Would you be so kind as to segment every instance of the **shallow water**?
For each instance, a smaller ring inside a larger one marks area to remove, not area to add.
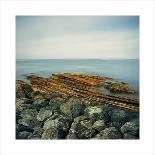
[[[134,88],[139,89],[139,60],[135,59],[125,60],[110,60],[82,59],[77,59],[73,60],[67,59],[44,59],[39,60],[17,60],[16,63],[16,79],[19,80],[25,80],[25,75],[32,74],[36,74],[42,76],[47,77],[53,73],[58,72],[63,72],[82,73],[86,73],[92,75],[98,75],[111,77],[117,80],[127,82],[131,86]]]

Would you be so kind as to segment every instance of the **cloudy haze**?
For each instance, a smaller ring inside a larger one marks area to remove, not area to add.
[[[47,59],[80,58],[86,58],[109,59],[135,59],[139,58],[139,16],[16,16],[16,52],[17,59]]]

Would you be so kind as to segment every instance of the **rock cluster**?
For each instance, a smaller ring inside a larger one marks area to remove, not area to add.
[[[80,98],[71,96],[63,96],[62,94],[37,92],[32,90],[31,86],[21,81],[17,81],[16,92],[16,139],[139,139],[139,112],[123,110],[106,105],[98,105],[94,103],[87,104],[88,100],[84,100]]]
[[[110,91],[110,92],[119,93],[126,93],[133,94],[138,92],[134,89],[130,87],[129,87],[127,83],[116,81],[112,80],[108,80],[104,82],[104,87]]]

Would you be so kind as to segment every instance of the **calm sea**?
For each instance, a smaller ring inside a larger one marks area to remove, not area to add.
[[[63,72],[82,73],[86,73],[92,75],[97,75],[108,76],[116,79],[117,80],[123,81],[128,83],[133,87],[137,89],[139,89],[139,60],[135,59],[125,60],[110,60],[82,59],[71,59],[73,60],[67,59],[46,59],[42,60],[17,60],[16,63],[16,79],[19,80],[25,80],[25,75],[34,74],[35,74],[46,77],[56,72]]]

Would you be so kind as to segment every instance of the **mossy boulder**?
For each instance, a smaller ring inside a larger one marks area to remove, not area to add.
[[[36,109],[38,111],[42,108],[48,106],[49,102],[47,99],[37,98],[33,103],[33,105]]]
[[[63,138],[63,137],[62,133],[58,130],[57,129],[56,127],[52,127],[46,130],[44,130],[43,135],[42,133],[41,139],[58,139]]]
[[[22,99],[17,99],[16,102],[16,112],[22,113],[21,112],[27,109],[31,109],[32,107],[32,102],[34,102],[30,99],[24,98],[20,98]]]
[[[55,114],[57,115],[54,115],[47,119],[44,123],[43,127],[44,133],[43,131],[42,138],[45,139],[51,139],[60,138],[64,138],[66,137],[68,132],[71,125],[71,121],[70,118],[69,118],[65,116],[60,114],[59,115]]]
[[[60,105],[60,110],[65,114],[73,118],[74,118],[83,114],[84,112],[85,106],[84,104],[80,99],[70,98],[67,102]]]
[[[24,126],[31,127],[33,128],[34,126],[38,125],[37,118],[36,120],[37,115],[37,111],[34,109],[27,109],[23,111],[22,112],[20,115],[20,117],[22,118],[18,119],[17,123]]]
[[[66,101],[67,100],[62,99],[64,98],[57,97],[52,99],[51,99],[49,103],[50,108],[54,111],[59,111],[60,109],[60,105]]]
[[[121,127],[121,131],[123,134],[127,133],[135,136],[139,136],[139,119],[135,119],[135,120],[128,122],[127,122]]]
[[[129,116],[128,112],[124,110],[118,109],[113,108],[110,112],[109,110],[109,114],[108,112],[110,118],[111,124],[111,126],[116,126],[114,127],[120,128],[123,124],[129,120]]]
[[[75,137],[75,136],[79,139],[89,139],[96,135],[96,129],[94,128],[92,128],[93,123],[90,119],[85,116],[81,115],[83,116],[76,117],[74,120],[74,122],[73,122],[69,131],[69,136],[71,136]]]
[[[106,111],[105,111],[103,106],[90,106],[86,108],[85,111],[85,116],[86,116],[92,120],[94,122],[98,120],[103,120],[108,121],[109,119],[109,118]]]
[[[129,133],[125,133],[123,136],[123,139],[137,139],[140,138]]]
[[[45,108],[41,108],[38,114],[37,115],[37,120],[39,121],[43,121],[49,117],[53,115],[53,111],[49,109]]]
[[[97,120],[92,126],[92,128],[96,129],[97,131],[101,131],[106,128],[106,124],[104,120]]]
[[[100,133],[95,136],[95,139],[121,139],[122,137],[121,133],[116,129],[118,128],[112,127],[108,127],[110,128],[106,128],[100,132]]]
[[[25,131],[21,131],[23,132],[19,132],[17,138],[18,139],[30,139],[31,138],[33,134],[31,132]]]

